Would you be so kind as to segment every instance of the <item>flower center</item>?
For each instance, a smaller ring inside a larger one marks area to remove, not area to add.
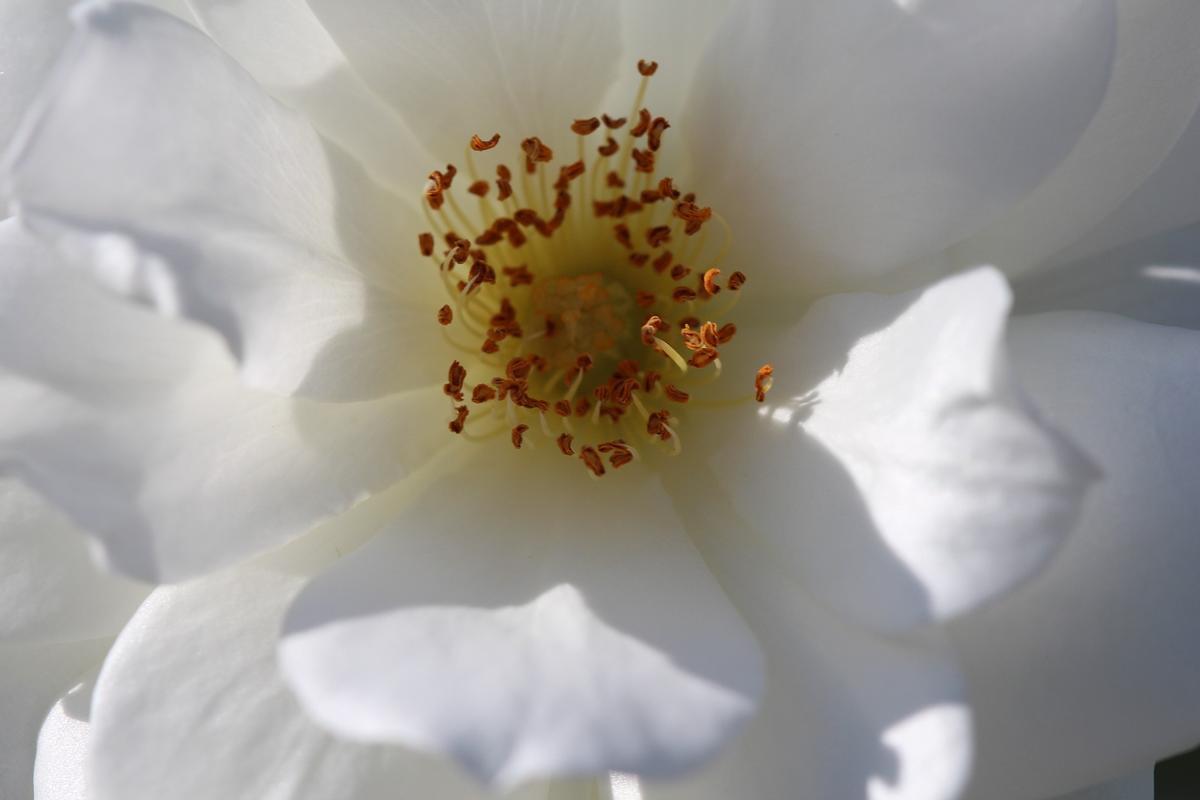
[[[423,207],[431,230],[419,235],[420,252],[435,261],[450,299],[435,315],[447,339],[462,355],[451,363],[443,389],[453,408],[449,431],[480,440],[506,432],[518,450],[533,445],[532,436],[546,436],[563,455],[579,459],[596,478],[643,457],[644,444],[677,456],[682,450],[681,421],[684,405],[722,375],[721,350],[736,336],[736,325],[729,319],[747,277],[722,266],[732,242],[725,220],[655,171],[668,121],[641,106],[657,63],[639,61],[640,86],[629,117],[579,119],[569,125],[577,140],[577,160],[560,166],[551,185],[553,150],[534,135],[520,142],[518,175],[497,161],[494,180],[483,180],[476,160],[498,146],[501,136],[473,137],[465,154],[472,203],[463,205],[453,191],[458,170],[452,165],[430,174]],[[754,392],[745,398],[763,401],[771,382],[772,366],[764,365],[752,376]],[[714,220],[721,230],[719,238],[708,235]]]

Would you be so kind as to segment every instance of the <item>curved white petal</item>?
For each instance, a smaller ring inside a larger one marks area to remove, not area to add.
[[[445,417],[444,397],[433,387],[365,403],[320,404],[248,390],[238,379],[233,364],[215,337],[115,299],[62,267],[11,219],[0,225],[0,365],[4,387],[0,400],[6,424],[0,435],[0,464],[15,470],[24,481],[101,541],[106,561],[120,572],[149,581],[180,580],[284,542],[394,482],[435,452],[444,439],[439,425],[413,423]]]
[[[0,481],[0,641],[69,641],[114,635],[148,592],[147,588],[99,571],[89,555],[85,539],[66,517],[18,480],[3,477]]]
[[[60,696],[96,668],[107,650],[109,639],[27,645],[0,644],[0,734],[0,796],[7,800],[33,800],[33,774],[39,727]]]
[[[1030,0],[998,4],[985,0],[921,3],[863,0],[829,3],[779,1],[741,6],[718,35],[700,73],[683,130],[696,145],[696,187],[702,199],[727,217],[738,239],[738,258],[775,283],[785,296],[880,285],[882,277],[904,278],[895,271],[968,235],[1029,190],[1070,150],[1103,96],[1112,55],[1115,20],[1112,0],[1046,3]]]
[[[1037,271],[1079,261],[1170,230],[1192,226],[1200,221],[1200,193],[1195,189],[1200,183],[1200,110],[1196,110],[1187,128],[1167,157],[1154,172],[1111,213],[1066,249],[1056,254]]]
[[[836,295],[815,303],[799,325],[763,345],[756,355],[774,361],[775,385],[762,407],[723,414],[711,427],[717,448],[707,461],[762,546],[770,547],[809,588],[834,607],[880,627],[903,627],[959,614],[1012,587],[1042,566],[1072,527],[1092,471],[1082,455],[1037,418],[1007,374],[1003,338],[1010,294],[997,272],[982,267],[906,295]]]
[[[402,119],[365,86],[304,0],[191,0],[205,30],[266,88],[286,103],[303,111],[318,129],[362,161],[373,178],[415,198],[436,159],[428,155]]]
[[[702,554],[760,640],[767,657],[767,689],[760,713],[712,767],[678,785],[645,785],[646,800],[723,800],[727,798],[837,798],[841,800],[937,800],[955,798],[969,776],[972,749],[970,715],[965,703],[962,678],[950,649],[934,636],[890,638],[874,635],[821,607],[795,578],[788,563],[754,540],[735,507],[709,470],[697,469],[668,480],[679,513]],[[703,492],[687,491],[693,481],[707,488]]]
[[[951,629],[964,658],[979,735],[977,786],[980,797],[1048,796],[1146,767],[1156,759],[1196,744],[1200,730],[1200,620],[1195,612],[1200,596],[1195,567],[1200,561],[1200,509],[1195,488],[1200,462],[1200,333],[1138,323],[1103,314],[1055,313],[1014,320],[1009,339],[1015,370],[1041,408],[1096,459],[1105,473],[1087,499],[1078,529],[1050,567],[1024,590],[973,617],[965,618]]]
[[[156,590],[114,644],[95,689],[92,714],[91,755],[92,800],[213,800],[324,800],[335,797],[368,800],[399,797],[482,799],[482,793],[449,766],[395,747],[375,747],[338,741],[311,723],[279,679],[274,649],[282,615],[303,579],[244,567],[177,587]]]
[[[553,148],[569,144],[573,153],[575,135],[568,130],[572,119],[598,114],[597,104],[616,75],[620,43],[619,6],[576,0],[521,0],[514,2],[475,0],[429,3],[396,3],[389,0],[308,0],[310,6],[364,80],[380,95],[391,102],[426,145],[442,155],[441,160],[459,161],[472,134],[488,137],[497,130],[504,137],[500,152],[517,154],[520,140],[536,134]]]
[[[1112,74],[1102,104],[1070,153],[1036,189],[977,234],[949,251],[952,265],[992,262],[1014,275],[1039,266],[1056,253],[1074,244],[1112,213],[1160,167],[1183,137],[1200,104],[1200,55],[1193,43],[1200,37],[1200,6],[1188,0],[1119,0]]]
[[[1200,325],[1200,225],[1193,226],[1156,235],[1095,256],[1090,256],[1054,269],[1033,272],[1014,281],[1017,311],[1023,314],[1062,310],[1083,310],[1106,311],[1147,322],[1197,329]]]
[[[37,748],[33,774],[34,800],[92,800],[86,768],[90,749],[90,720],[92,696],[99,667],[84,680],[73,687],[60,698],[43,721],[37,739]]]
[[[432,329],[428,319],[438,305],[421,301],[437,281],[434,269],[404,269],[419,260],[413,209],[370,182],[348,156],[322,140],[302,118],[277,104],[198,30],[146,7],[117,2],[87,4],[76,16],[80,28],[8,156],[8,177],[22,219],[95,272],[111,288],[153,304],[166,313],[193,317],[218,329],[242,364],[244,377],[254,386],[330,399],[364,399],[426,383],[445,368],[437,335],[424,347],[404,347]]]
[[[655,776],[673,775],[711,755],[754,710],[762,679],[758,648],[684,535],[664,493],[649,474],[592,482],[577,464],[564,472],[562,455],[490,447],[435,481],[383,534],[306,587],[287,617],[280,655],[284,675],[312,716],[339,735],[367,741],[394,741],[451,755],[482,780],[506,787],[540,776],[594,774],[612,770]]]
[[[41,84],[70,33],[68,10],[76,0],[9,0],[0,4],[0,149],[7,144],[17,129],[21,117]]]

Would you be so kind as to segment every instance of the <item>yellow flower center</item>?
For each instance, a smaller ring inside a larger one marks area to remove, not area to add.
[[[465,155],[470,205],[456,196],[458,170],[452,165],[429,174],[424,207],[431,230],[419,235],[421,254],[435,260],[450,299],[435,315],[449,342],[463,354],[450,365],[444,389],[453,409],[450,432],[483,439],[505,432],[518,450],[531,444],[530,436],[546,436],[563,455],[579,459],[596,478],[641,458],[646,444],[676,456],[682,451],[680,414],[684,406],[722,374],[721,350],[733,339],[737,328],[729,319],[746,279],[743,273],[722,268],[732,243],[729,227],[720,216],[655,171],[668,122],[642,106],[655,62],[638,61],[641,83],[629,117],[577,119],[570,126],[578,141],[577,160],[553,169],[554,152],[536,136],[521,141],[517,174],[502,162],[491,165],[496,177],[485,181],[477,160],[489,157],[502,138],[473,136]],[[772,368],[766,364],[752,376],[742,376],[760,403],[770,387]],[[714,221],[722,231],[719,237],[708,236]]]

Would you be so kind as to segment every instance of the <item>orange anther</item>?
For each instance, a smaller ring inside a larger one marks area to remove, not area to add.
[[[511,440],[515,449],[520,449],[523,443],[523,434],[528,430],[529,426],[525,424],[519,424],[511,429]]]
[[[594,448],[589,446],[584,448],[580,454],[580,458],[591,472],[598,477],[605,475],[605,469],[600,456]]]
[[[435,241],[432,233],[424,232],[419,234],[418,239],[420,251],[423,256],[431,256],[434,251]]]
[[[707,270],[703,273],[702,280],[702,285],[706,293],[711,296],[717,294],[722,288],[715,282],[721,273],[720,269],[714,267]]]
[[[687,403],[690,398],[689,394],[673,385],[669,384],[664,387],[664,392],[667,398],[675,402],[682,403]]]
[[[650,127],[652,119],[650,112],[643,107],[639,112],[639,120],[636,126],[630,129],[630,134],[636,138],[646,134]]]
[[[765,401],[766,394],[771,388],[773,384],[773,366],[768,363],[759,368],[756,372],[754,383],[756,400],[761,403]]]
[[[601,123],[599,119],[595,117],[584,119],[578,119],[574,121],[570,127],[573,132],[579,135],[587,135],[598,129]]]
[[[495,133],[491,138],[485,141],[477,135],[472,135],[470,142],[470,146],[473,151],[485,151],[493,148],[500,142],[500,133]]]
[[[457,401],[461,401],[463,397],[462,391],[467,372],[460,362],[455,359],[450,366],[448,372],[448,382],[443,385],[443,393]]]

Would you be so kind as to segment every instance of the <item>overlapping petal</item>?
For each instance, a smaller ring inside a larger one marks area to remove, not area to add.
[[[487,137],[497,130],[505,136],[511,153],[522,138],[536,134],[553,147],[575,144],[568,127],[573,118],[595,116],[598,102],[614,78],[621,49],[618,5],[580,0],[521,0],[505,3],[488,0],[456,0],[434,3],[397,3],[386,0],[309,0],[309,4],[356,70],[372,88],[391,103],[422,140],[452,160],[459,159],[473,133]]]
[[[1015,371],[1047,416],[1085,446],[1105,472],[1086,502],[1078,529],[1054,563],[1024,590],[951,629],[964,658],[979,738],[976,791],[979,798],[1052,795],[1143,768],[1160,758],[1192,746],[1200,736],[1200,628],[1195,565],[1200,559],[1200,515],[1195,478],[1200,472],[1200,333],[1150,325],[1101,314],[1055,313],[1015,320],[1009,337]]]
[[[74,0],[12,0],[0,5],[0,148],[6,145],[17,128],[21,117],[69,35],[70,30],[67,13]]]
[[[614,770],[655,777],[672,776],[713,754],[755,708],[762,678],[758,648],[686,537],[661,488],[652,479],[591,482],[582,468],[563,471],[559,454],[489,448],[445,469],[376,539],[312,582],[288,614],[280,654],[284,675],[310,713],[332,731],[353,739],[397,742],[453,756],[476,776],[499,786],[510,786],[539,776],[601,773]]]
[[[836,608],[877,626],[901,627],[957,615],[1006,590],[1039,569],[1071,529],[1094,470],[1080,452],[1041,421],[1007,373],[1003,339],[1010,295],[996,271],[983,268],[944,280],[923,291],[902,295],[845,295],[826,298],[814,305],[800,324],[770,342],[764,355],[775,362],[776,384],[756,416],[731,414],[711,438],[720,440],[706,461],[748,526],[756,546],[769,547],[810,589]]]
[[[445,368],[438,345],[408,349],[397,359],[396,342],[414,342],[432,313],[423,291],[437,291],[435,270],[402,269],[418,257],[413,209],[371,182],[353,160],[321,138],[303,118],[279,105],[198,30],[146,7],[118,2],[86,5],[76,16],[79,27],[55,76],[38,101],[8,157],[8,179],[22,219],[93,270],[109,287],[154,304],[161,311],[195,318],[218,329],[241,362],[244,376],[254,386],[329,399],[365,399],[419,385]]]
[[[446,764],[393,747],[369,746],[337,741],[306,718],[280,679],[275,660],[275,642],[282,614],[304,579],[247,567],[155,592],[117,640],[95,687],[91,723],[91,800],[148,800],[169,797],[181,800],[324,800],[333,796],[367,800],[398,797],[482,798],[484,793]],[[539,796],[533,788],[519,799],[530,800]]]
[[[899,269],[970,234],[1031,189],[1068,153],[1105,95],[1117,18],[1112,0],[1045,3],[1029,0],[1013,3],[888,0],[855,0],[835,3],[770,2],[747,5],[731,16],[701,68],[685,127],[696,146],[697,191],[729,220],[737,237],[739,258],[776,284],[783,296],[877,287]]]
[[[1182,144],[1181,158],[1195,147],[1183,141],[1200,105],[1200,56],[1193,44],[1200,32],[1200,6],[1185,0],[1160,0],[1150,4],[1134,0],[1117,0],[1112,73],[1103,101],[1067,157],[1028,195],[1002,212],[984,228],[949,251],[950,267],[986,262],[996,264],[1012,275],[1035,270],[1103,225],[1119,236],[1119,218],[1111,217],[1161,168],[1169,168],[1172,153]],[[1183,205],[1163,213],[1164,224],[1156,230],[1195,221],[1187,218],[1172,222],[1165,219],[1186,210]],[[1162,175],[1162,192],[1184,175]],[[1135,226],[1146,224],[1129,220]]]
[[[0,478],[0,640],[11,642],[70,641],[114,635],[148,592],[145,587],[100,571],[89,555],[85,537],[67,518],[17,479]]]
[[[87,770],[90,748],[90,724],[91,702],[99,665],[83,680],[65,693],[51,709],[42,723],[37,739],[36,758],[33,771],[34,797],[38,800],[93,800],[94,795],[89,791],[89,780]]]
[[[303,0],[193,0],[192,4],[205,30],[271,93],[293,107],[301,109],[320,131],[362,161],[372,178],[417,201],[426,175],[437,162],[399,116],[364,84]]]
[[[971,725],[961,673],[950,650],[938,636],[879,637],[821,606],[796,579],[791,564],[757,543],[746,522],[709,474],[697,469],[688,475],[675,474],[668,481],[677,509],[701,553],[762,643],[767,659],[767,687],[761,710],[738,739],[710,766],[677,784],[645,785],[647,800],[721,800],[725,798],[833,798],[883,800],[939,800],[956,798],[969,776],[972,753]],[[693,480],[705,488],[696,492]]]
[[[437,426],[411,423],[445,416],[437,389],[416,390],[373,402],[320,404],[245,389],[220,342],[206,332],[126,304],[62,269],[47,250],[10,220],[0,225],[0,365],[4,387],[0,397],[7,423],[0,435],[0,461],[100,540],[107,562],[118,571],[146,580],[178,580],[233,561],[295,537],[370,493],[387,487],[431,455],[442,440]]]
[[[1057,253],[1038,270],[1079,261],[1171,230],[1193,226],[1200,221],[1200,193],[1196,188],[1200,181],[1200,109],[1198,109],[1166,158],[1152,174],[1113,211],[1086,233],[1074,241],[1064,250]]]
[[[1062,310],[1087,310],[1108,312],[1145,322],[1200,329],[1200,224],[1165,232],[1095,255],[1081,258],[1054,269],[1034,271],[1014,281],[1018,313],[1037,313]]]
[[[29,645],[0,644],[0,740],[0,795],[6,800],[32,800],[35,747],[40,725],[59,697],[93,670],[103,657],[110,640],[90,640],[79,642],[64,642]]]

